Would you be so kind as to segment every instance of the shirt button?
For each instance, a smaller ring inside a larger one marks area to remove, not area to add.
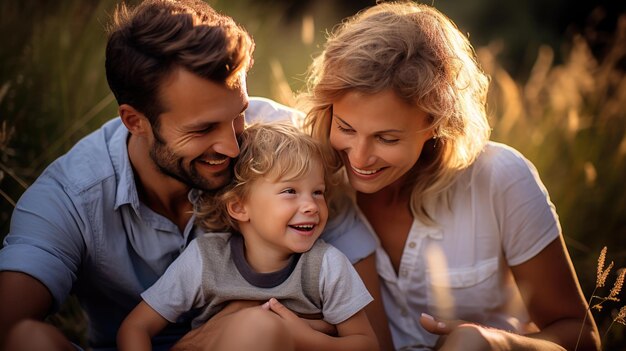
[[[407,310],[403,308],[401,311],[401,316],[406,317],[408,316],[408,312]]]
[[[416,247],[416,243],[413,241],[411,241],[408,246],[410,247],[408,248],[414,248]]]
[[[408,271],[406,269],[402,269],[400,272],[400,276],[404,278],[406,278],[408,275]]]

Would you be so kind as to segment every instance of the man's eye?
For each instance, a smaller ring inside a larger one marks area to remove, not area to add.
[[[210,125],[205,128],[194,131],[194,133],[199,134],[206,134],[212,131],[215,127],[214,125]]]

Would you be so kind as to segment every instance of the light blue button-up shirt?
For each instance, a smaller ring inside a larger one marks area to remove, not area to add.
[[[153,284],[196,234],[192,218],[182,233],[172,221],[156,213],[139,201],[132,168],[128,156],[126,143],[129,133],[119,118],[115,118],[77,143],[69,152],[53,162],[27,190],[19,200],[12,216],[10,231],[0,252],[0,270],[24,272],[41,281],[50,291],[54,299],[54,307],[58,308],[72,292],[77,296],[89,319],[89,341],[95,349],[115,348],[116,333],[121,322],[140,300],[140,293]],[[345,253],[351,261],[355,262],[374,252],[375,242],[352,208],[329,223],[322,237]],[[268,100],[251,98],[246,120],[270,120],[292,118],[293,111]],[[188,325],[171,325],[154,340],[154,346],[169,346],[188,330]]]

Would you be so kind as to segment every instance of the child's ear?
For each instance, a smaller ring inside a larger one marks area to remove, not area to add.
[[[122,121],[127,128],[131,134],[138,135],[146,134],[151,131],[151,127],[150,123],[145,115],[137,110],[133,107],[127,104],[123,104],[119,106],[118,111]]]
[[[230,216],[236,220],[240,222],[245,222],[249,221],[249,217],[246,208],[240,199],[232,199],[227,204],[227,209]]]

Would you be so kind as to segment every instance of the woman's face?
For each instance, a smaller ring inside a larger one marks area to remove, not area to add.
[[[407,103],[390,90],[368,95],[353,91],[348,93],[333,103],[333,113],[330,134],[330,142],[333,148],[339,152],[345,165],[350,183],[356,191],[364,193],[375,193],[391,185],[400,184],[399,180],[413,167],[420,155],[425,142],[433,136],[427,120],[428,115],[418,107]]]

